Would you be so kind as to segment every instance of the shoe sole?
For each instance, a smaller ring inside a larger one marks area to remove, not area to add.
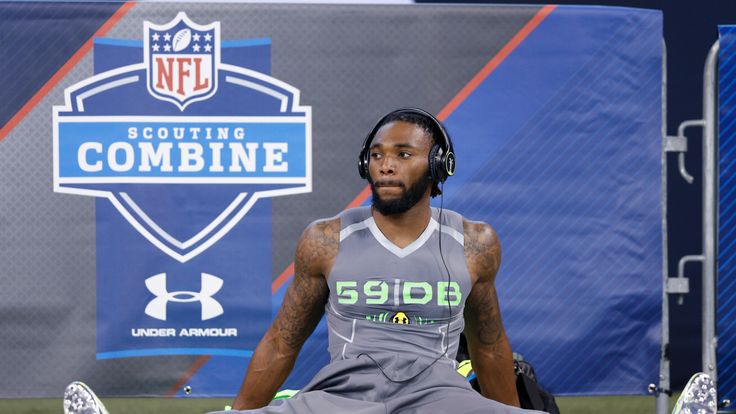
[[[677,401],[671,414],[717,414],[717,395],[715,385],[710,376],[704,373],[697,373],[690,378]]]
[[[105,407],[95,394],[90,387],[83,383],[78,381],[74,381],[66,387],[63,399],[64,414],[109,414]]]

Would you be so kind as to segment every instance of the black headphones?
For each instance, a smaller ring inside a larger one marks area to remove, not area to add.
[[[365,139],[358,160],[358,170],[362,179],[369,179],[370,145],[375,135],[389,117],[393,117],[403,114],[411,114],[420,116],[431,120],[434,129],[432,138],[436,141],[440,138],[431,149],[428,157],[429,171],[431,180],[437,183],[441,183],[454,174],[456,166],[456,160],[451,140],[445,129],[437,118],[425,110],[418,108],[409,107],[395,110],[389,113],[380,119]]]

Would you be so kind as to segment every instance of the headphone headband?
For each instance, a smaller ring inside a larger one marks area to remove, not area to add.
[[[370,161],[369,155],[371,142],[380,128],[384,125],[387,119],[404,114],[420,116],[430,120],[433,128],[432,137],[435,142],[429,154],[429,164],[430,176],[432,180],[438,183],[444,182],[448,177],[454,174],[456,162],[452,141],[440,121],[432,114],[420,108],[411,107],[407,107],[392,111],[380,118],[371,131],[365,138],[358,160],[358,167],[360,176],[365,179],[369,179],[368,165]]]

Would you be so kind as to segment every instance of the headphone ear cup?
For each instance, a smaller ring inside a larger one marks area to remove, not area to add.
[[[369,179],[369,163],[370,151],[369,146],[375,132],[375,128],[365,139],[358,158],[358,170],[359,174],[362,179]]]
[[[445,181],[450,176],[454,175],[456,166],[456,158],[454,153],[451,148],[444,156],[443,164],[443,170],[445,173]]]
[[[360,153],[359,155],[358,162],[358,170],[359,174],[362,179],[368,179],[369,175],[368,170],[368,160],[366,156],[366,152],[364,148]]]
[[[438,183],[444,181],[445,177],[443,169],[443,152],[440,146],[435,144],[431,149],[429,155],[429,160],[428,160],[430,176],[431,180]]]

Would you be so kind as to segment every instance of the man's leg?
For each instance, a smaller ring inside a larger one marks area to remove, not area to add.
[[[419,376],[413,381],[400,388],[401,392],[393,395],[386,403],[389,412],[399,414],[426,413],[442,413],[465,414],[475,413],[492,414],[547,414],[537,411],[523,409],[506,405],[486,398],[472,388],[466,379],[446,364],[437,363],[425,373]]]
[[[474,390],[465,390],[454,387],[439,387],[432,389],[428,389],[397,398],[387,402],[388,412],[399,414],[440,413],[472,414],[547,414],[538,411],[528,410],[506,405],[486,398]]]
[[[314,414],[337,413],[364,414],[385,414],[386,410],[385,405],[380,402],[376,402],[352,399],[335,395],[322,391],[311,391],[300,393],[291,398],[285,399],[274,400],[269,406],[258,409],[241,411],[220,411],[207,414]]]
[[[291,398],[274,400],[269,406],[260,409],[230,412],[218,412],[209,414],[223,414],[236,413],[251,414],[314,413],[318,414],[333,413],[366,414],[386,414],[386,409],[383,401],[387,381],[380,375],[380,371],[369,358],[358,358],[334,361],[321,369],[310,382],[301,391]]]

